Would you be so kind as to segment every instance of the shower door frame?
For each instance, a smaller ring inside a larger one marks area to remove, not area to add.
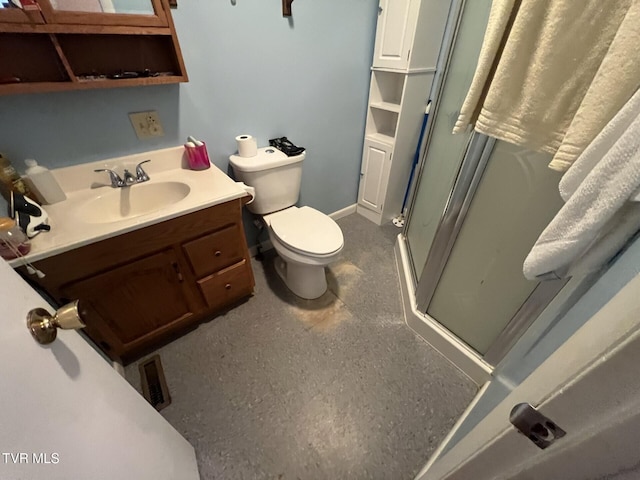
[[[496,139],[473,131],[468,144],[465,154],[437,227],[422,273],[415,286],[417,306],[419,310],[432,318],[427,311],[429,307],[463,225],[472,202],[496,143]],[[484,355],[468,347],[490,365],[495,366],[507,353],[520,337],[566,284],[569,279],[559,279],[539,282],[534,289],[509,321]]]
[[[432,107],[432,114],[426,134],[424,150],[412,190],[408,211],[402,234],[405,239],[418,310],[444,328],[445,327],[427,313],[430,304],[448,261],[496,142],[494,138],[475,132],[471,133],[457,174],[440,218],[423,270],[418,278],[411,251],[411,246],[407,240],[408,230],[414,210],[418,189],[426,164],[440,103],[461,21],[466,0],[453,0],[448,21],[443,40],[443,47],[439,59],[431,93]],[[539,282],[483,356],[455,335],[468,349],[468,353],[494,367],[499,363],[522,335],[566,284],[568,279]]]

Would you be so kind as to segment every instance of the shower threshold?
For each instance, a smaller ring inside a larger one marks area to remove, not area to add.
[[[409,258],[405,239],[403,235],[399,233],[394,250],[401,288],[402,299],[405,321],[410,328],[479,386],[491,379],[493,367],[484,361],[477,353],[442,326],[433,318],[417,309],[415,298],[415,291],[410,274]]]

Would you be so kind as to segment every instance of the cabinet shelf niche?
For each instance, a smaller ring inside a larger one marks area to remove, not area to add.
[[[398,112],[377,108],[373,105],[370,105],[366,129],[366,135],[388,144],[393,144],[396,134],[396,130],[398,119]]]
[[[70,79],[51,39],[48,34],[30,34],[0,33],[0,80],[4,83],[8,83],[12,85],[18,85],[24,82],[33,83],[68,82]],[[16,83],[10,83],[14,78]]]
[[[86,81],[87,77],[98,76],[107,76],[125,72],[140,72],[146,70],[153,72],[169,72],[178,77],[180,70],[180,66],[172,48],[172,40],[171,36],[153,35],[110,35],[58,34],[57,37],[64,55],[68,61],[71,68],[80,81]],[[120,80],[111,80],[112,83]]]
[[[370,95],[370,103],[375,104],[387,104],[397,106],[398,110],[401,104],[405,79],[405,75],[400,73],[395,73],[373,70],[372,73],[372,79]]]

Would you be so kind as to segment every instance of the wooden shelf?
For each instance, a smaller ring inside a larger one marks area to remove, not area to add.
[[[11,82],[17,78],[18,82],[0,84],[0,95],[153,85],[187,82],[188,78],[167,0],[151,0],[156,15],[142,16],[114,14],[67,12],[55,10],[47,0],[40,0],[46,23],[16,22],[8,15],[0,15],[0,79]],[[106,78],[126,72],[146,72],[166,74],[158,77],[142,77],[116,80]],[[84,77],[97,77],[97,79],[88,79]]]
[[[57,92],[62,91],[128,87],[182,83],[187,82],[188,78],[184,76],[165,76],[161,77],[154,77],[116,80],[109,79],[105,80],[84,80],[80,79],[76,82],[69,81],[51,82],[38,82],[20,83],[0,85],[0,95],[31,93]]]
[[[15,33],[40,33],[47,34],[51,33],[98,34],[131,35],[172,35],[172,30],[168,27],[146,27],[124,26],[94,25],[74,25],[52,24],[37,24],[15,23],[0,23],[0,32]]]

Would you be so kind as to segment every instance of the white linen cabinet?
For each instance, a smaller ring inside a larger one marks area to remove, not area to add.
[[[357,210],[361,215],[378,224],[386,223],[400,213],[405,190],[407,185],[431,87],[451,0],[380,0],[364,141]]]

